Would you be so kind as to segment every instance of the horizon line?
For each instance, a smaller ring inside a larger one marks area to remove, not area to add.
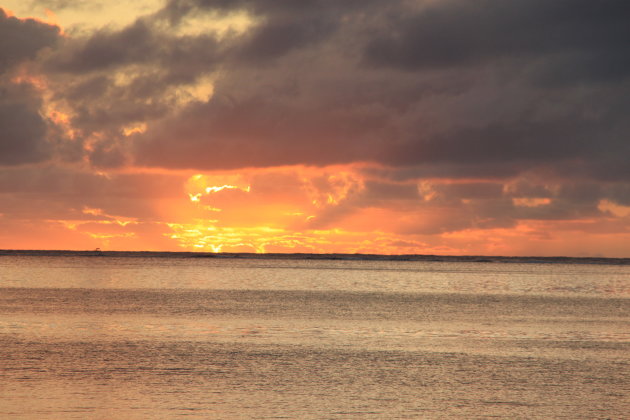
[[[542,256],[530,255],[516,256],[494,255],[472,255],[406,254],[349,253],[272,252],[268,253],[236,252],[186,251],[159,251],[145,250],[141,251],[117,250],[102,250],[97,248],[92,250],[48,249],[0,249],[0,256],[13,255],[50,256],[58,255],[99,256],[139,256],[164,257],[168,256],[210,258],[276,259],[364,260],[401,261],[486,262],[544,262],[569,262],[600,263],[605,262],[630,265],[630,257],[580,256]]]

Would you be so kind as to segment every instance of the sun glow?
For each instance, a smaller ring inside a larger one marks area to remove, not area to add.
[[[376,249],[381,253],[401,253],[401,249],[418,249],[431,250],[427,245],[419,241],[403,243],[394,235],[382,232],[374,232],[367,235],[361,232],[354,232],[336,228],[323,230],[301,231],[294,231],[287,229],[264,226],[247,228],[225,227],[214,225],[203,220],[196,224],[168,224],[174,232],[170,238],[178,241],[180,247],[184,249],[211,252],[242,252],[265,253],[283,252],[296,253],[316,253],[320,252],[329,253],[341,252],[358,253],[375,253]]]
[[[221,185],[223,186],[218,186],[206,187],[205,189],[205,193],[208,194],[216,193],[226,189],[239,189],[246,192],[250,192],[250,186],[243,188],[237,186],[231,185]]]
[[[222,185],[212,185],[221,183],[221,177],[197,174],[190,177],[187,181],[185,187],[186,193],[190,201],[199,204],[208,200],[210,196],[213,196],[225,191],[239,191],[248,194],[251,190],[251,186],[237,177],[233,176],[223,177],[228,183],[222,183]],[[205,208],[211,211],[220,211],[221,209],[211,206],[206,205]]]
[[[550,204],[552,200],[549,198],[513,198],[512,201],[515,206],[526,207],[538,207]]]
[[[326,168],[288,167],[243,171],[238,173],[206,174],[194,174],[187,179],[185,186],[186,201],[197,211],[191,220],[168,224],[172,232],[167,236],[184,249],[212,252],[335,252],[394,253],[429,248],[421,241],[401,241],[397,234],[375,230],[374,218],[382,222],[379,226],[389,228],[395,224],[397,215],[389,211],[376,209],[359,212],[348,212],[353,201],[366,191],[365,179],[354,167],[332,167]]]
[[[354,193],[364,188],[359,176],[348,171],[337,171],[328,174],[305,168],[286,168],[279,170],[254,170],[236,174],[196,174],[189,177],[185,185],[185,192],[189,202],[201,212],[194,222],[168,224],[173,232],[169,237],[178,241],[182,248],[219,252],[277,252],[318,252],[324,246],[331,246],[331,241],[323,241],[307,231],[300,231],[315,218],[315,210],[323,211],[327,208],[337,206]]]

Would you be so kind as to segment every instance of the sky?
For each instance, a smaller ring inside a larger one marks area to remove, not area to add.
[[[359,0],[145,0],[130,2],[106,0],[0,0],[0,249],[39,249],[342,253],[630,257],[630,3],[626,0]]]

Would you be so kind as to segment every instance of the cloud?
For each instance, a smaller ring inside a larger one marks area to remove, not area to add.
[[[380,18],[365,19],[354,2],[343,6],[342,20],[332,13],[342,7],[323,2],[310,12],[318,19],[330,20],[328,32],[274,57],[249,55],[247,66],[227,58],[220,64],[224,72],[216,81],[214,97],[207,103],[196,104],[158,123],[137,137],[134,152],[138,163],[149,166],[215,168],[260,167],[287,164],[329,164],[368,161],[399,167],[417,167],[422,176],[512,176],[537,168],[560,172],[573,166],[598,174],[611,162],[620,177],[627,176],[617,156],[629,153],[622,134],[629,128],[620,111],[630,109],[626,96],[628,68],[607,82],[617,83],[613,89],[601,79],[560,80],[540,85],[541,74],[563,67],[573,72],[574,63],[567,63],[567,55],[595,55],[607,50],[611,61],[624,56],[622,49],[627,31],[618,16],[628,14],[624,3],[608,1],[593,15],[585,2],[489,2],[483,7],[459,1],[446,1],[411,10],[403,3],[393,3]],[[221,9],[245,7],[266,23],[289,17],[300,23],[304,15],[288,6],[242,3],[203,2],[196,6]],[[231,45],[241,45],[256,36],[259,26],[240,39],[233,39]],[[376,54],[375,45],[385,42],[387,55]],[[395,37],[382,39],[394,27]]]
[[[114,31],[102,30],[89,37],[85,42],[75,46],[70,46],[59,56],[53,61],[55,67],[62,71],[81,74],[97,70],[102,71],[117,66],[151,60],[159,46],[156,39],[152,35],[150,28],[141,19],[120,31]]]
[[[40,106],[36,93],[29,86],[19,85],[9,83],[4,86],[0,85],[0,127],[2,127],[2,133],[0,137],[0,165],[15,165],[43,161],[51,155],[51,147],[46,141],[47,123],[38,112]]]
[[[52,47],[57,42],[59,35],[59,27],[43,23],[33,19],[19,19],[8,14],[6,10],[0,8],[0,74],[6,71],[12,67],[26,60],[33,59],[38,51],[46,47]]]
[[[620,17],[629,14],[624,2],[606,0],[593,12],[590,2],[486,1],[479,5],[463,1],[408,3],[306,1],[296,8],[293,2],[172,0],[159,10],[142,16],[123,28],[107,27],[90,34],[67,39],[43,61],[44,69],[56,84],[55,100],[71,108],[70,119],[93,165],[112,168],[134,162],[144,166],[207,170],[304,164],[321,165],[373,162],[395,167],[414,167],[421,176],[497,177],[514,176],[537,167],[561,173],[575,170],[608,177],[605,167],[615,167],[616,177],[627,177],[618,152],[629,152],[623,136],[629,127],[623,111],[629,109],[623,49],[629,33]],[[602,77],[561,76],[564,69],[573,73],[588,66],[575,65],[581,60],[598,62]],[[130,126],[146,124],[146,128],[128,135]],[[207,95],[193,94],[206,82]],[[216,26],[204,26],[199,22],[216,22]]]
[[[254,166],[259,167],[299,164],[312,164],[323,165],[372,159],[382,149],[373,142],[382,143],[377,133],[383,128],[378,125],[381,118],[378,109],[366,109],[344,110],[336,108],[328,109],[300,109],[299,104],[282,103],[283,98],[256,98],[240,102],[215,97],[213,101],[192,106],[182,113],[153,125],[146,134],[137,135],[135,155],[138,163],[142,165],[207,169],[229,169]]]
[[[39,51],[55,44],[59,36],[59,28],[31,19],[20,19],[8,15],[6,11],[0,8],[0,125],[2,132],[0,139],[0,165],[16,165],[37,162],[47,159],[52,154],[52,147],[47,141],[48,121],[42,117],[40,111],[42,103],[39,93],[34,87],[27,83],[15,79],[13,72],[19,65],[34,59]]]
[[[624,1],[606,0],[594,10],[590,2],[501,1],[486,0],[480,5],[458,0],[438,2],[354,2],[307,1],[296,7],[292,2],[171,0],[161,9],[141,16],[125,27],[106,27],[86,35],[69,36],[41,62],[55,92],[54,101],[69,108],[70,121],[91,163],[100,167],[115,167],[134,163],[145,166],[207,170],[286,165],[324,165],[372,162],[399,168],[411,168],[423,177],[507,177],[538,169],[571,176],[572,172],[590,173],[594,177],[628,178],[621,156],[630,153],[626,140],[630,66],[624,65],[624,48],[630,35],[622,17],[630,13]],[[598,63],[590,71],[584,62]],[[129,129],[144,124],[142,131]]]
[[[595,78],[599,80],[626,78],[630,67],[630,59],[623,53],[630,38],[630,30],[624,21],[630,12],[630,5],[622,0],[605,0],[595,5],[587,0],[562,0],[550,2],[542,0],[513,1],[487,0],[473,3],[460,0],[448,0],[433,3],[415,13],[401,8],[368,43],[365,52],[365,59],[373,65],[392,66],[410,70],[475,65],[490,61],[527,59],[551,61],[550,66],[559,78],[564,73],[580,79]],[[569,72],[560,72],[560,66]],[[591,65],[573,66],[578,63]]]

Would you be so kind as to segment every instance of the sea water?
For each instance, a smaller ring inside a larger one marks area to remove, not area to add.
[[[150,418],[261,419],[297,419],[510,418],[623,419],[630,411],[630,265],[621,265],[341,260],[67,256],[21,256],[0,256],[0,419],[146,419]]]

